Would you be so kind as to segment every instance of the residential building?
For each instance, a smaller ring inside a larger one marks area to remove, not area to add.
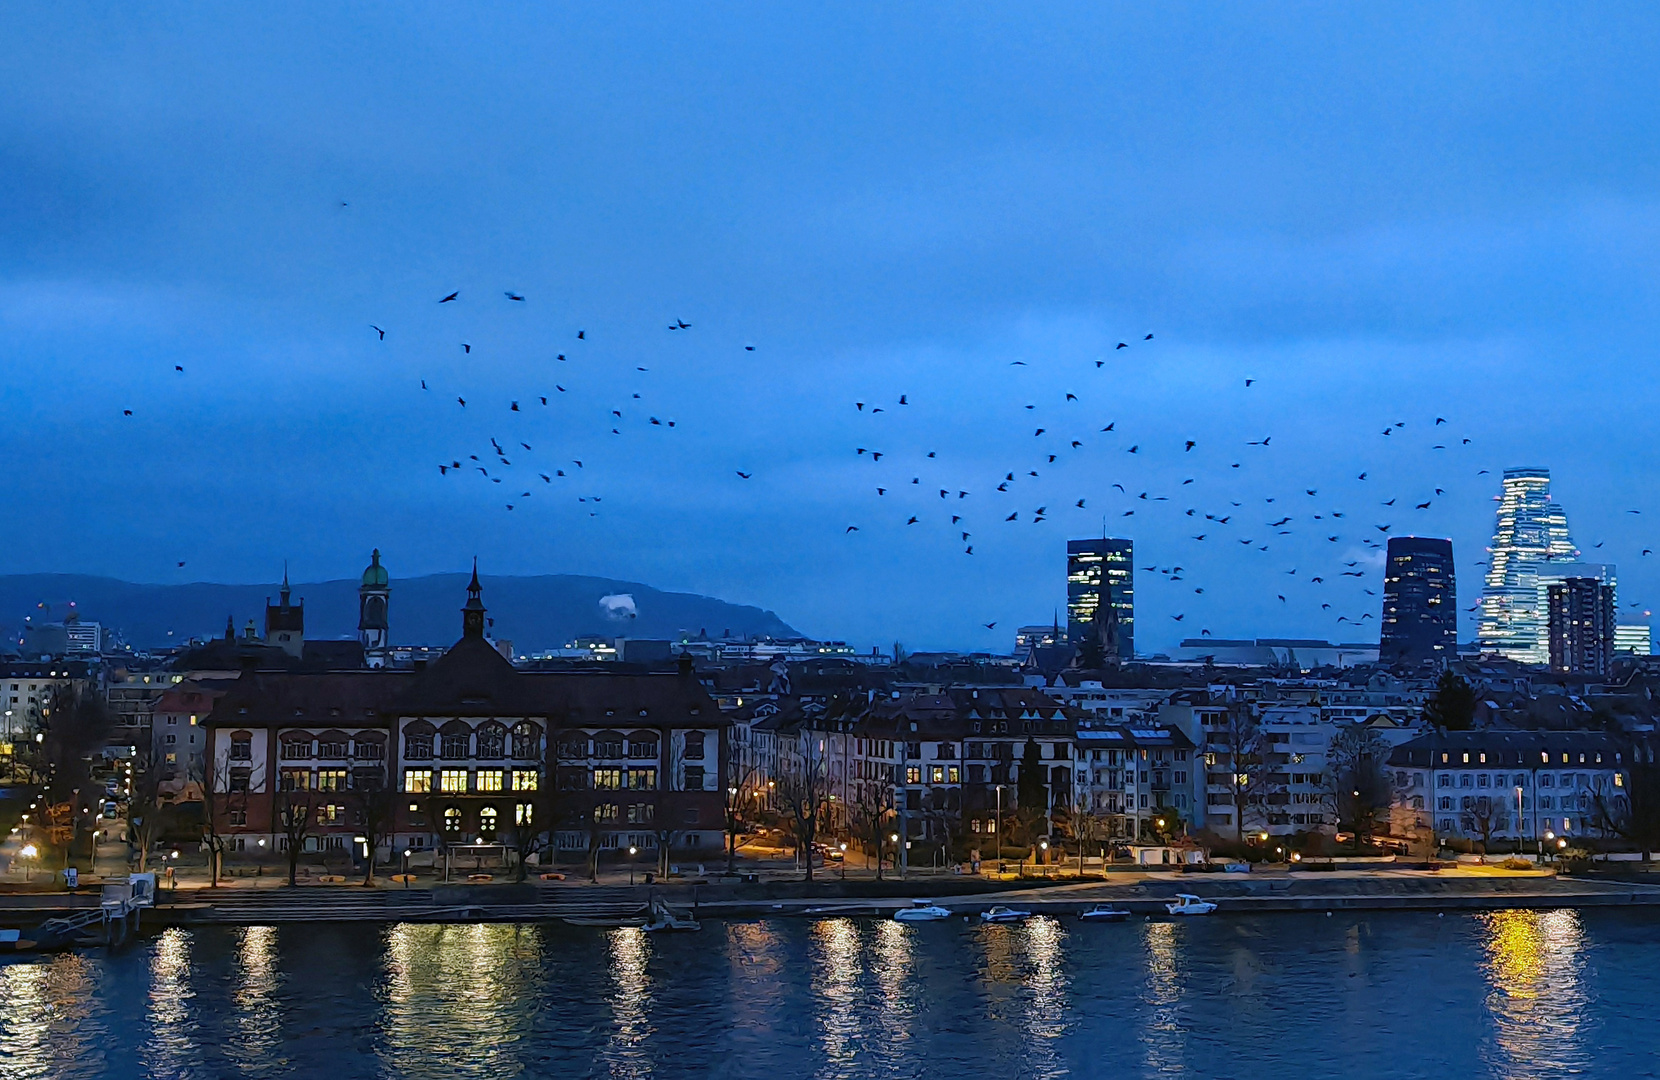
[[[1550,668],[1555,672],[1604,676],[1610,670],[1615,650],[1615,588],[1593,577],[1571,577],[1548,584],[1548,631]]]
[[[1388,761],[1395,791],[1395,833],[1402,836],[1412,829],[1474,840],[1521,840],[1538,842],[1550,834],[1557,837],[1600,836],[1603,809],[1617,817],[1625,812],[1627,771],[1632,761],[1630,748],[1615,734],[1582,731],[1542,732],[1493,730],[1431,733],[1398,745]]]
[[[1088,640],[1099,640],[1109,654],[1108,658],[1126,661],[1134,659],[1134,587],[1133,543],[1130,539],[1103,538],[1069,541],[1067,545],[1067,580],[1068,640],[1076,645]]]
[[[1390,667],[1414,667],[1426,664],[1442,664],[1457,657],[1457,607],[1452,542],[1447,539],[1407,536],[1390,537],[1387,547],[1380,628],[1379,662]]]
[[[1549,662],[1547,621],[1538,582],[1539,574],[1551,572],[1553,563],[1574,561],[1580,553],[1571,540],[1564,509],[1550,498],[1550,470],[1541,468],[1514,468],[1505,470],[1481,606],[1478,641],[1482,650],[1526,663],[1543,665]]]
[[[150,760],[158,772],[160,791],[168,797],[190,802],[200,801],[206,769],[207,732],[203,725],[215,704],[227,691],[231,681],[214,679],[192,680],[187,679],[167,686],[153,707],[150,728]]]

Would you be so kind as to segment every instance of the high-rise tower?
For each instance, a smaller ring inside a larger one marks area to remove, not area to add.
[[[1088,639],[1098,641],[1104,649],[1116,643],[1116,659],[1125,661],[1134,659],[1133,542],[1129,539],[1103,538],[1069,541],[1067,547],[1068,639],[1076,644]]]
[[[1560,569],[1552,563],[1572,563],[1580,553],[1571,540],[1564,510],[1550,499],[1550,471],[1540,468],[1505,469],[1489,565],[1482,597],[1478,640],[1481,648],[1519,661],[1543,665],[1549,662],[1547,611],[1539,587],[1539,577]]]
[[[374,549],[371,562],[362,575],[359,591],[360,610],[359,633],[360,641],[366,651],[385,649],[388,643],[389,631],[389,574],[381,564],[379,549]]]
[[[1379,662],[1387,665],[1412,666],[1457,658],[1457,607],[1452,542],[1446,538],[1392,537],[1388,542],[1380,638]]]
[[[1605,675],[1610,670],[1615,649],[1615,588],[1594,577],[1571,577],[1551,582],[1547,589],[1549,663],[1554,672],[1590,675]]]

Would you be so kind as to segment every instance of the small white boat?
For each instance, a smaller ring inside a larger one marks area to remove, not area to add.
[[[686,912],[675,912],[659,899],[650,904],[651,918],[640,928],[648,933],[696,932],[701,930],[701,923]]]
[[[909,922],[936,921],[950,918],[954,915],[950,910],[929,901],[918,900],[913,902],[913,907],[897,910],[893,916],[896,921]]]
[[[1032,913],[1028,911],[1014,909],[1004,906],[995,906],[981,914],[981,921],[989,923],[1004,923],[1019,922],[1031,917]]]
[[[1207,915],[1217,910],[1217,903],[1206,901],[1195,895],[1189,894],[1178,894],[1177,899],[1166,904],[1166,909],[1171,916],[1188,916]]]
[[[1109,905],[1098,904],[1080,914],[1080,920],[1087,922],[1123,922],[1130,918],[1131,914],[1128,910],[1114,908]]]

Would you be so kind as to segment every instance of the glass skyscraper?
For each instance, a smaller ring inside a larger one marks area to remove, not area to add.
[[[1504,471],[1496,525],[1481,603],[1478,642],[1483,652],[1494,652],[1522,662],[1542,665],[1549,664],[1548,584],[1572,575],[1579,552],[1572,542],[1563,508],[1551,500],[1548,468],[1513,468]],[[1590,576],[1611,577],[1603,567]]]
[[[1110,630],[1116,636],[1118,658],[1125,661],[1134,659],[1133,543],[1129,539],[1103,538],[1069,541],[1067,547],[1068,637],[1075,645]]]

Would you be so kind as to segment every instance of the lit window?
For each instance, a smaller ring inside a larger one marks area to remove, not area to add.
[[[468,790],[467,779],[467,769],[442,769],[440,773],[440,791],[446,793],[464,793]]]
[[[533,769],[513,769],[512,774],[512,791],[537,791],[539,786],[539,773]]]
[[[637,790],[654,790],[657,786],[657,772],[656,768],[643,767],[627,769],[627,788]]]
[[[533,824],[534,812],[534,806],[530,803],[520,802],[515,805],[515,825],[524,826]]]
[[[476,785],[475,790],[481,792],[494,792],[501,791],[503,787],[503,769],[479,769],[476,774]]]
[[[921,768],[918,766],[907,766],[905,770],[905,782],[910,785],[921,784]]]
[[[412,793],[429,793],[432,789],[432,770],[427,768],[405,768],[404,773],[404,791]]]
[[[594,789],[599,790],[621,790],[624,785],[624,770],[617,768],[599,768],[594,770]]]
[[[930,770],[931,783],[940,784],[945,782],[945,769],[941,766],[933,766]]]
[[[952,784],[956,784],[960,783],[960,771],[958,766],[950,766],[947,771],[948,783]]]
[[[317,790],[326,791],[339,791],[347,789],[347,769],[322,769],[317,772]]]

